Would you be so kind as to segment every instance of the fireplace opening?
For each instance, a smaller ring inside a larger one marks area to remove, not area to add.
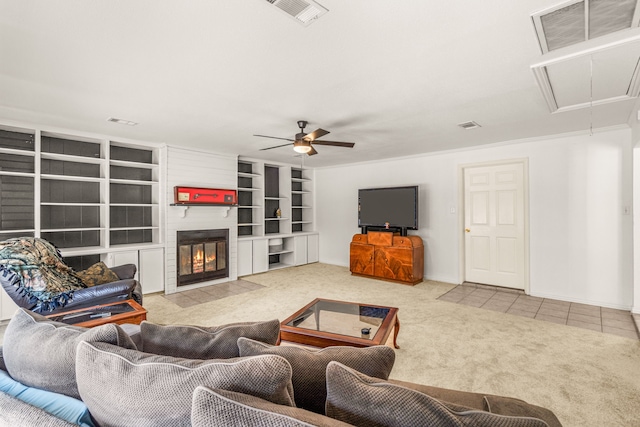
[[[201,230],[177,231],[177,286],[181,286],[196,283],[228,277],[229,273],[228,264],[228,229],[219,229],[215,230]]]

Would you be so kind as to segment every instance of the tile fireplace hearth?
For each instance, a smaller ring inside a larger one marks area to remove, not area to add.
[[[177,231],[177,286],[181,286],[229,277],[228,255],[229,251],[229,229],[214,229],[212,230],[199,230]]]

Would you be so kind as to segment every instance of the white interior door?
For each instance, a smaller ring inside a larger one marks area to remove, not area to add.
[[[525,289],[525,210],[524,187],[524,164],[518,163],[464,168],[465,228],[465,281],[521,289]]]

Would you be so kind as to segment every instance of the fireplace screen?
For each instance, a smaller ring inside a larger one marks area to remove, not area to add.
[[[228,230],[199,230],[195,231],[178,231],[178,286],[211,280],[226,277],[228,277],[227,259],[228,253]]]

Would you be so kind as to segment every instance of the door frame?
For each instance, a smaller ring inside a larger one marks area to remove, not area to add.
[[[511,164],[522,164],[523,170],[523,189],[524,233],[524,251],[523,255],[524,259],[524,278],[524,293],[530,295],[530,267],[529,238],[529,158],[515,158],[511,159],[462,164],[458,165],[458,218],[459,262],[459,278],[460,284],[466,281],[465,235],[464,231],[465,225],[465,181],[464,176],[465,170],[478,167],[487,167]]]

